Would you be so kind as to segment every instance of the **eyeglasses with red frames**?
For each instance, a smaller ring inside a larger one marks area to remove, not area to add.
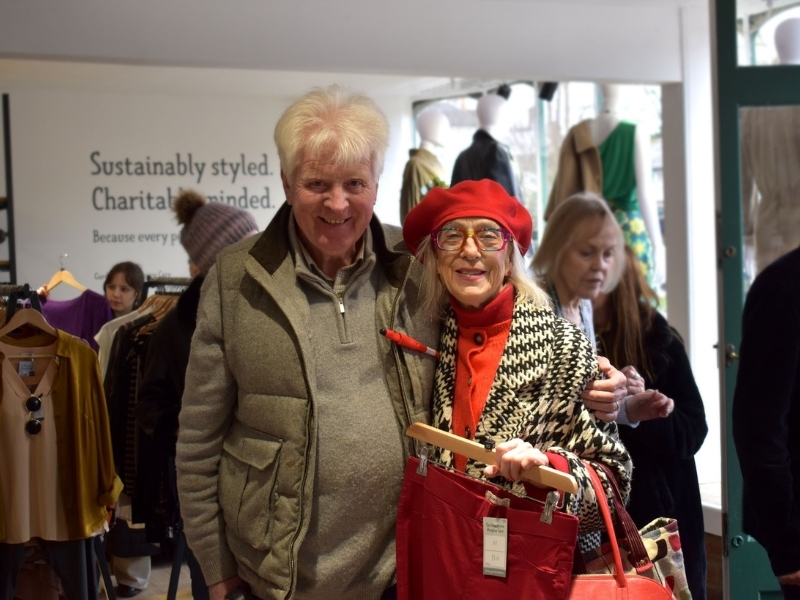
[[[431,232],[431,238],[439,249],[448,252],[461,251],[468,237],[472,237],[480,251],[494,252],[503,250],[512,236],[510,231],[500,228],[486,228],[475,230],[470,229],[466,231],[457,227],[442,227]]]

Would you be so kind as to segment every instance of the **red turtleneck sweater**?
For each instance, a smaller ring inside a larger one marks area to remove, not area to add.
[[[453,404],[453,433],[473,440],[485,405],[510,331],[515,296],[513,285],[507,284],[494,299],[482,309],[470,310],[462,307],[452,298],[451,305],[456,314],[458,324],[457,359],[455,378],[455,394]],[[454,459],[455,469],[465,472],[467,459],[461,455],[455,455]]]
[[[453,403],[452,433],[473,440],[492,385],[510,332],[515,297],[513,285],[507,284],[495,298],[483,309],[469,310],[462,307],[452,298],[451,303],[458,322],[458,337],[456,355],[455,393]],[[565,458],[558,454],[545,451],[551,466],[563,472],[570,472]],[[463,473],[466,469],[467,457],[456,454],[454,458],[454,467]],[[529,495],[544,498],[545,491],[525,483]]]

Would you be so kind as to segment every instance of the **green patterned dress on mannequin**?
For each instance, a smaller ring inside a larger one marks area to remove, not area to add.
[[[603,176],[603,194],[622,229],[626,245],[630,246],[636,255],[648,280],[652,285],[654,274],[654,261],[652,244],[642,216],[637,196],[635,165],[635,147],[636,125],[622,120],[606,139],[598,147],[601,159]]]

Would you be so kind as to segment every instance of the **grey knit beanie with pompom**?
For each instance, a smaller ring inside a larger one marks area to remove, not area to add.
[[[183,225],[180,234],[180,240],[191,260],[204,277],[216,261],[217,254],[224,248],[258,232],[258,227],[254,218],[250,213],[237,207],[219,203],[211,203],[201,194],[192,190],[187,190],[180,193],[173,203],[173,208],[179,224]]]

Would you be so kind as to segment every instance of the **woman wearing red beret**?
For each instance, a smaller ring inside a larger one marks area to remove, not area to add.
[[[505,477],[504,487],[525,494],[518,475],[534,465],[547,465],[572,474],[579,483],[579,492],[567,498],[566,511],[581,518],[581,532],[602,528],[592,486],[581,459],[602,463],[614,474],[625,498],[630,488],[631,462],[627,451],[616,437],[616,424],[599,424],[580,400],[586,383],[599,377],[600,371],[591,343],[578,327],[554,315],[547,295],[527,273],[522,258],[531,240],[532,222],[527,210],[498,184],[489,180],[461,182],[449,189],[434,188],[406,217],[402,233],[409,248],[424,264],[422,291],[430,316],[441,316],[443,320],[433,398],[433,426],[482,443],[493,439],[500,459],[499,466],[487,466],[441,449],[436,461],[478,478]]]

